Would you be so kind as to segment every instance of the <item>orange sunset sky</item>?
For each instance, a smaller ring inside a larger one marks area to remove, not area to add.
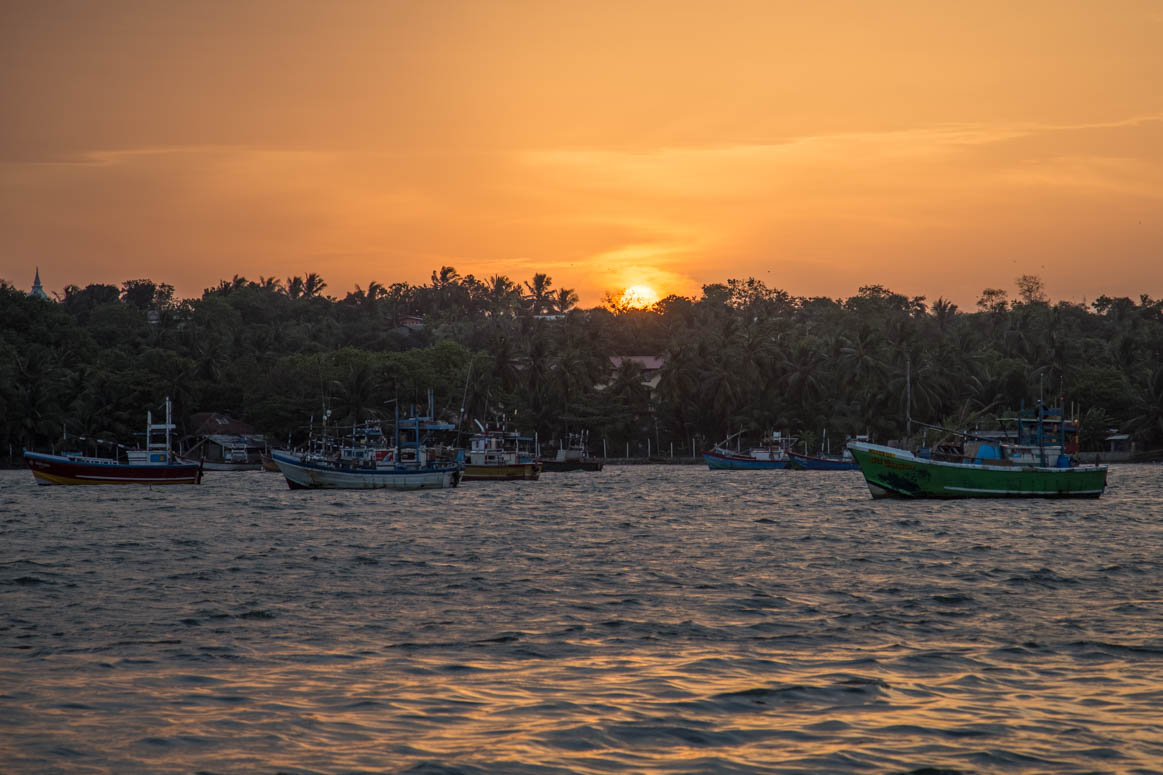
[[[847,296],[873,282],[910,295],[945,296],[970,309],[983,287],[1012,288],[1018,274],[1040,274],[1052,299],[1091,300],[1102,294],[1163,296],[1163,3],[1159,0],[792,2],[705,1],[463,2],[0,0],[0,278],[27,289],[37,265],[47,289],[148,277],[191,297],[224,278],[320,273],[336,297],[370,281],[422,283],[442,264],[482,278],[498,272],[523,281],[540,270],[593,306],[607,290],[646,284],[661,293],[697,295],[702,284],[752,276],[797,295]]]

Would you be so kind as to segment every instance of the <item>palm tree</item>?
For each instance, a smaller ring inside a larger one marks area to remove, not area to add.
[[[360,306],[364,306],[374,310],[379,299],[387,296],[386,290],[381,284],[373,280],[370,282],[366,291],[357,284],[354,291],[347,298]]]
[[[697,355],[697,345],[687,338],[676,338],[667,349],[662,368],[658,390],[658,395],[667,413],[681,435],[682,440],[688,438],[694,424],[692,415],[697,415],[696,404],[700,360]]]
[[[552,309],[552,299],[553,295],[551,278],[547,274],[541,273],[535,273],[531,282],[526,280],[525,285],[530,293],[525,297],[531,313],[535,315],[544,314]]]
[[[816,413],[815,409],[824,394],[825,355],[815,343],[807,339],[801,339],[794,347],[784,353],[783,375],[782,386],[787,403],[798,409],[800,424],[811,421]]]
[[[438,270],[433,270],[431,277],[431,284],[434,289],[440,290],[457,283],[460,279],[460,275],[454,267],[448,266],[443,266]]]
[[[303,281],[302,291],[304,298],[312,298],[320,295],[327,285],[325,281],[318,275],[312,272],[307,274]]]
[[[558,313],[563,314],[569,311],[579,300],[578,294],[572,289],[564,289],[558,289],[553,298],[552,306]]]
[[[272,293],[280,293],[285,292],[283,282],[274,277],[265,277],[260,275],[258,286],[261,290]]]
[[[846,384],[862,391],[876,391],[885,372],[885,364],[882,358],[880,344],[882,340],[867,323],[863,323],[853,335],[844,336],[840,350],[840,360],[839,365],[846,375]]]
[[[520,300],[520,289],[505,275],[495,274],[487,279],[485,285],[489,312],[494,315],[505,315],[513,311]]]
[[[60,434],[65,417],[60,403],[64,395],[63,390],[67,387],[65,371],[57,366],[51,350],[40,345],[36,345],[28,349],[26,355],[17,357],[14,363],[17,381],[15,386],[14,403],[10,408],[18,418],[18,441],[28,448],[33,448],[39,440],[54,438]]]
[[[376,397],[379,393],[380,386],[375,369],[368,360],[362,360],[349,366],[343,380],[332,383],[336,390],[335,401],[337,420],[342,423],[354,425],[375,414],[372,410],[376,405]]]
[[[1145,384],[1141,386],[1136,404],[1136,413],[1126,424],[1127,431],[1152,448],[1163,444],[1163,364],[1153,370]]]
[[[956,319],[958,309],[957,305],[944,299],[943,297],[939,297],[933,304],[931,309],[932,315],[942,336],[946,334],[953,324]]]
[[[1079,425],[1079,450],[1091,452],[1100,451],[1113,423],[1112,419],[1102,407],[1091,407],[1083,415]]]
[[[631,441],[641,437],[648,428],[647,424],[650,413],[650,389],[642,380],[642,367],[637,363],[627,359],[614,369],[611,382],[603,392],[606,399],[606,423],[617,441]]]

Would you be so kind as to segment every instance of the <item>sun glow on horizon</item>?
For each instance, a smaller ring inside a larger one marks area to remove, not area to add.
[[[622,294],[620,300],[621,305],[628,308],[644,309],[653,305],[658,302],[659,298],[658,294],[650,286],[644,285],[635,285],[627,288]]]
[[[931,3],[891,0],[867,15],[863,3],[762,2],[520,3],[509,0],[454,0],[450,3],[347,2],[319,13],[317,3],[258,0],[241,3],[153,3],[145,14],[140,0],[65,4],[6,2],[0,12],[0,48],[21,66],[5,70],[2,105],[19,121],[0,121],[0,279],[31,281],[35,267],[48,290],[147,278],[174,286],[176,298],[198,298],[222,279],[323,275],[329,294],[400,282],[418,286],[443,265],[465,278],[552,276],[554,290],[574,289],[578,305],[640,310],[670,296],[698,300],[704,287],[752,277],[796,297],[845,298],[872,284],[909,296],[944,297],[971,311],[984,288],[1010,288],[1016,276],[1041,273],[1052,299],[1163,296],[1163,114],[1157,86],[1163,79],[1163,0],[1109,0],[1097,14],[1094,3]]]

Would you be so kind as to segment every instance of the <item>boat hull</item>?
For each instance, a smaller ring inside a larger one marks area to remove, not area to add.
[[[541,464],[533,462],[502,465],[479,465],[467,464],[464,470],[463,481],[498,481],[521,480],[537,480],[541,471]]]
[[[706,451],[702,454],[710,470],[772,470],[785,469],[789,467],[789,460],[763,460],[742,456],[728,455],[713,451]]]
[[[272,458],[292,489],[383,489],[402,490],[443,489],[457,486],[461,480],[461,467],[456,464],[436,467],[415,469],[407,468],[383,469],[340,468],[330,464],[309,461],[298,455],[274,452]]]
[[[876,445],[853,442],[849,447],[865,478],[873,498],[1096,498],[1102,495],[1106,485],[1107,468],[1103,466],[1081,466],[1069,468],[967,464],[923,459],[903,450]]]
[[[199,464],[170,464],[132,465],[112,462],[108,463],[85,462],[58,455],[30,452],[25,451],[24,458],[39,485],[191,485],[201,483],[202,470]]]
[[[818,457],[789,452],[789,457],[794,467],[806,470],[837,471],[848,471],[859,470],[860,466],[854,461],[839,459]]]
[[[603,461],[600,459],[583,459],[581,460],[569,460],[565,461],[549,460],[541,460],[540,463],[542,472],[562,472],[585,471],[594,472],[603,470]]]

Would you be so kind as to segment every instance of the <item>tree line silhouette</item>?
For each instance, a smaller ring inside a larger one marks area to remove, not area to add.
[[[431,387],[444,419],[490,419],[502,412],[513,426],[547,440],[581,428],[610,443],[611,454],[630,442],[635,450],[700,447],[741,428],[792,432],[814,449],[826,431],[835,450],[845,437],[865,432],[882,441],[903,436],[906,416],[906,374],[911,378],[912,417],[953,427],[990,427],[997,418],[1039,398],[1081,408],[1083,449],[1098,449],[1112,427],[1132,434],[1142,449],[1163,447],[1163,300],[1101,297],[1089,304],[1049,301],[1037,276],[1018,277],[1014,299],[1003,289],[987,288],[972,311],[871,285],[846,299],[796,297],[753,278],[706,285],[699,297],[668,296],[649,309],[628,309],[609,293],[603,306],[579,310],[577,294],[540,273],[523,283],[498,274],[482,280],[442,266],[426,285],[368,283],[337,299],[324,294],[328,286],[319,274],[252,281],[238,275],[187,300],[175,297],[173,286],[144,279],[66,288],[57,302],[36,299],[0,281],[0,444],[14,451],[59,445],[62,434],[132,441],[146,411],[171,396],[178,421],[198,411],[220,411],[251,423],[277,440],[301,441],[326,404],[339,424],[392,416],[394,402],[421,402]],[[656,383],[645,382],[641,365],[616,355],[652,355],[664,358]]]

